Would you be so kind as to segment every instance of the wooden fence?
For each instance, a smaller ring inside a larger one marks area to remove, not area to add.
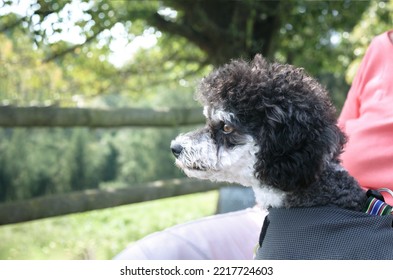
[[[23,222],[68,214],[100,209],[141,202],[170,197],[208,191],[217,189],[225,184],[212,183],[207,181],[203,181],[191,179],[171,179],[173,180],[158,181],[142,184],[126,188],[98,190],[89,190],[56,195],[46,196],[32,199],[0,204],[0,225]]]
[[[188,179],[172,179],[174,180],[159,181],[118,189],[92,190],[47,196],[21,201],[0,204],[0,225],[29,221],[44,218],[111,207],[169,197],[207,191],[217,189],[224,184]],[[2,106],[0,110],[0,127],[78,127],[76,126],[112,128],[135,126],[142,127],[170,127],[201,124],[205,121],[200,108],[178,109],[117,109],[113,110],[46,107],[20,107]]]
[[[24,107],[0,106],[0,127],[76,127],[80,126],[87,127],[93,127],[112,128],[132,126],[145,127],[173,127],[177,126],[203,124],[204,120],[201,108],[183,108],[165,109],[131,108],[113,109],[109,110],[103,109],[81,108],[38,107]]]

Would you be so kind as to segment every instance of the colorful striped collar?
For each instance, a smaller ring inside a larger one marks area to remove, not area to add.
[[[393,207],[384,202],[384,199],[382,195],[377,191],[373,190],[370,190],[366,193],[368,198],[365,205],[364,210],[367,214],[374,215],[382,216],[383,215],[388,215],[393,214]]]

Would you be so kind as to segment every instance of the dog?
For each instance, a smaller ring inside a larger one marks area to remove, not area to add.
[[[328,94],[318,82],[310,77],[301,69],[288,65],[267,62],[263,57],[258,55],[251,63],[241,60],[236,60],[216,70],[202,80],[197,95],[198,99],[202,102],[207,123],[204,128],[179,136],[171,142],[171,149],[176,158],[176,164],[190,177],[235,183],[254,188],[258,204],[263,208],[276,207],[306,207],[332,205],[353,210],[361,210],[366,196],[355,180],[340,166],[339,159],[346,137],[337,126],[335,109],[330,100]]]
[[[253,188],[258,206],[269,210],[269,216],[277,210],[292,214],[303,209],[323,209],[324,213],[330,213],[326,209],[341,210],[367,215],[362,212],[368,197],[365,192],[340,164],[339,158],[347,138],[337,125],[336,112],[327,92],[319,83],[302,69],[286,64],[270,63],[259,54],[250,62],[240,59],[234,60],[218,68],[202,79],[197,91],[197,98],[202,104],[207,123],[203,128],[180,135],[171,141],[171,149],[176,159],[175,163],[189,177],[234,183]],[[307,258],[356,258],[359,252],[331,254],[332,244],[326,243],[326,252],[317,255],[313,254],[313,246],[319,246],[319,238],[309,249],[307,253],[297,252],[298,246],[291,249],[295,252],[278,255],[273,251],[277,248],[268,248],[266,237],[276,235],[267,229],[274,229],[274,220],[265,220],[259,244],[266,249],[262,258],[302,259]],[[285,243],[283,247],[287,247],[288,240],[279,240]],[[291,224],[294,217],[284,222]],[[369,256],[359,258],[375,258]],[[292,239],[292,244],[298,244]],[[390,252],[388,258],[393,257]]]

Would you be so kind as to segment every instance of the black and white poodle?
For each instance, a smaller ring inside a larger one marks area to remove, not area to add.
[[[253,187],[259,204],[263,207],[304,207],[328,205],[336,205],[343,208],[361,210],[365,202],[366,196],[355,181],[339,164],[338,157],[345,142],[345,137],[336,124],[335,110],[326,92],[318,82],[310,77],[302,70],[289,65],[269,64],[259,55],[250,63],[240,60],[234,61],[218,69],[202,80],[199,90],[199,100],[204,104],[204,114],[207,119],[207,125],[202,129],[178,136],[170,145],[176,157],[176,163],[188,176],[197,178],[231,182]]]
[[[340,164],[339,160],[346,138],[336,124],[336,113],[327,92],[317,81],[306,74],[304,70],[288,65],[268,62],[258,54],[251,63],[241,60],[235,60],[215,70],[201,81],[198,92],[198,98],[203,104],[207,123],[204,128],[178,136],[171,144],[172,151],[176,158],[176,164],[190,177],[235,183],[253,187],[257,202],[261,207],[269,209],[298,209],[314,207],[331,207],[361,212],[367,200],[366,194]]]

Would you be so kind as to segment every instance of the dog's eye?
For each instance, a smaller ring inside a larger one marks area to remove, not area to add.
[[[233,132],[234,128],[231,126],[227,124],[224,124],[222,128],[222,130],[225,134],[229,134]]]

